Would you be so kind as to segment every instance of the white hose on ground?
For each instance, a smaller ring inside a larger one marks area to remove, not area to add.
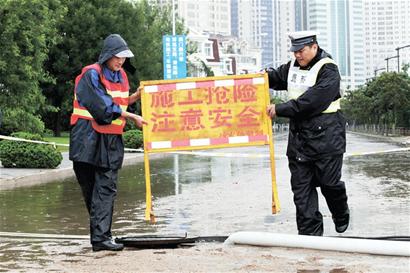
[[[256,232],[244,231],[231,234],[225,242],[225,244],[240,244],[270,247],[268,246],[283,247],[304,248],[322,250],[347,252],[383,255],[400,256],[410,256],[410,242],[402,241],[375,240],[369,239],[357,239],[338,237],[323,237],[317,236],[295,235],[274,233],[262,232]]]

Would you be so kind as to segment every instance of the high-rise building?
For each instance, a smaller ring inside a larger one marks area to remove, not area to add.
[[[231,19],[230,0],[212,0],[200,1],[178,0],[178,15],[182,18],[184,18],[184,22],[187,28],[191,28],[215,34],[227,35],[231,35]]]
[[[237,37],[239,37],[239,13],[238,0],[231,0],[231,35]]]
[[[338,65],[340,73],[342,77],[342,87],[353,89],[365,83],[363,39],[363,4],[362,0],[336,1],[314,0],[295,0],[295,11],[299,17],[295,22],[296,30],[313,30],[318,32],[318,38],[319,46],[331,54]]]
[[[231,0],[231,1],[232,34],[249,43],[256,47],[260,48],[262,53],[262,67],[272,65],[274,59],[273,52],[274,45],[273,32],[273,0]]]
[[[260,47],[262,54],[262,67],[270,66],[275,67],[287,61],[293,55],[289,52],[290,42],[286,33],[301,30],[315,30],[319,32],[318,39],[320,46],[331,54],[337,63],[342,77],[342,83],[345,88],[349,87],[353,89],[365,83],[364,81],[385,70],[396,71],[404,65],[410,63],[410,0],[404,0],[202,0],[198,1],[180,0],[175,0],[178,16],[183,18],[187,27],[211,33],[235,36],[255,47]],[[148,0],[161,5],[170,5],[173,0]]]
[[[307,24],[308,20],[307,15],[307,1],[309,0],[294,0],[295,6],[295,29],[302,30],[308,29],[307,28]]]
[[[370,78],[381,72],[388,70],[391,71],[398,71],[397,52],[396,48],[405,47],[399,50],[399,62],[400,71],[403,64],[410,64],[410,1],[406,0],[394,0],[389,1],[381,0],[364,1],[364,10],[363,14],[364,20],[364,34],[365,39],[364,44],[365,52],[365,63],[366,77]]]
[[[183,0],[148,0],[148,4],[164,7],[171,7],[174,2],[174,5],[176,16],[183,20],[184,24],[187,29],[193,29],[215,34],[227,35],[231,35],[231,15],[230,4],[231,0],[201,0],[197,1]]]
[[[273,0],[273,15],[272,19],[273,27],[273,63],[272,67],[277,67],[280,65],[289,61],[293,55],[289,50],[291,45],[290,40],[287,35],[295,30],[295,24],[296,20],[295,13],[295,2],[293,1]]]

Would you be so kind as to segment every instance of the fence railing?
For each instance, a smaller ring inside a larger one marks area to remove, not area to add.
[[[352,124],[354,125],[347,124],[346,127],[347,131],[359,132],[364,133],[379,135],[388,136],[410,136],[410,128],[402,127],[393,127],[382,125],[368,124],[358,125]],[[288,123],[282,124],[273,123],[272,125],[274,133],[283,133],[288,131],[289,129],[289,125]]]
[[[347,125],[346,128],[349,131],[359,132],[373,134],[387,136],[410,136],[410,128],[402,127],[392,127],[384,125],[366,124],[362,124],[364,125]]]
[[[273,131],[275,134],[282,133],[289,131],[289,125],[288,123],[280,124],[277,123],[273,123],[272,125]]]

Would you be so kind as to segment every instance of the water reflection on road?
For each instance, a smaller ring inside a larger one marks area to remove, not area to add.
[[[241,230],[251,230],[287,233],[296,233],[295,212],[289,182],[289,173],[285,155],[286,137],[280,137],[275,144],[277,185],[282,209],[278,215],[271,215],[271,185],[269,152],[267,147],[253,147],[217,150],[221,152],[255,154],[267,155],[260,157],[254,156],[244,157],[228,156],[171,155],[150,161],[154,212],[158,223],[151,224],[144,221],[145,201],[145,185],[143,163],[124,168],[120,173],[117,201],[115,207],[113,230],[114,235],[121,236],[143,233],[158,234],[225,235]],[[344,162],[343,179],[346,181],[352,215],[352,223],[345,235],[356,236],[410,235],[410,152],[405,152],[346,157]],[[19,232],[87,235],[88,231],[88,218],[78,184],[72,179],[33,187],[0,191],[0,232]],[[355,135],[348,135],[348,153],[391,150],[398,146]],[[331,236],[336,235],[328,210],[322,197],[321,209],[324,216],[325,234]],[[0,241],[0,249],[4,254],[0,258],[0,262],[5,260],[10,261],[10,247]]]
[[[278,215],[271,215],[271,192],[270,163],[267,147],[253,147],[218,150],[218,153],[229,152],[229,157],[194,155],[171,155],[150,161],[154,212],[158,223],[154,225],[144,222],[145,200],[145,186],[143,163],[122,169],[120,175],[113,227],[114,232],[119,235],[142,233],[189,233],[199,235],[221,235],[240,230],[259,230],[295,233],[294,210],[289,183],[289,175],[285,154],[286,138],[282,137],[275,143],[277,183],[282,210]],[[402,152],[349,157],[345,159],[343,178],[346,182],[354,221],[349,234],[386,235],[409,235],[410,152]],[[88,234],[88,219],[78,186],[74,179],[27,188],[22,188],[0,192],[0,231],[70,234]],[[349,135],[348,152],[384,151],[396,146],[359,136]],[[328,234],[334,234],[329,213],[322,198],[321,202]],[[267,156],[234,157],[231,153],[262,154]],[[362,226],[363,217],[378,225],[369,230],[368,224]],[[391,218],[398,218],[392,222]]]

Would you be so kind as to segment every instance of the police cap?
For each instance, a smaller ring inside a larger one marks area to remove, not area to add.
[[[317,37],[316,37],[318,33],[314,31],[296,31],[298,32],[293,32],[288,34],[289,37],[291,41],[291,44],[290,51],[293,52],[297,51],[301,49],[306,45],[312,44],[313,43],[317,41]]]

